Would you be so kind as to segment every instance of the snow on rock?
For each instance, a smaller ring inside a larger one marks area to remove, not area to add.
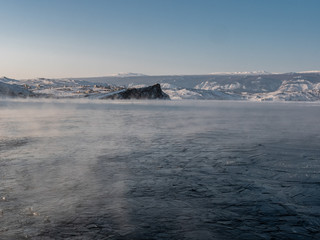
[[[220,86],[220,85],[215,82],[214,82],[207,81],[203,82],[195,86],[195,89],[210,90],[215,90],[221,87]]]
[[[0,96],[3,97],[26,97],[34,95],[29,91],[29,90],[22,86],[15,84],[10,84],[2,82],[0,82]]]
[[[315,74],[313,73],[317,74],[320,74],[320,71],[318,70],[313,70],[309,71],[302,71],[297,73],[302,73],[309,74],[307,73]]]
[[[319,92],[320,88],[320,83],[316,83],[318,84],[313,84],[313,86],[314,90],[318,90]]]
[[[263,70],[260,71],[256,71],[246,72],[217,72],[209,73],[212,75],[267,75],[274,74]]]
[[[160,84],[162,89],[177,89],[178,87],[176,85],[168,83],[162,83]]]
[[[185,99],[201,99],[202,97],[202,95],[194,91],[186,89],[176,89],[178,90],[170,89],[165,89],[164,91],[168,96],[169,94],[170,99],[176,100]]]
[[[0,82],[4,83],[11,84],[19,83],[19,81],[14,79],[8,78],[4,76],[5,77],[0,78]]]
[[[238,82],[223,85],[219,85],[217,82],[213,82],[205,81],[207,82],[202,82],[202,83],[195,86],[195,89],[210,90],[233,90],[238,89],[242,87],[242,85]]]
[[[292,80],[286,81],[288,80],[283,81],[283,82],[279,89],[280,90],[284,92],[295,92],[308,91],[313,89],[314,87],[312,83],[306,80],[300,79],[298,80]]]

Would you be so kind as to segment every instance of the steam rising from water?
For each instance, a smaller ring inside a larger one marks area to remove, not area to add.
[[[204,239],[253,238],[274,237],[278,239],[306,237],[317,237],[316,229],[320,226],[318,204],[319,200],[320,140],[318,121],[320,113],[318,104],[211,102],[175,102],[149,101],[139,102],[67,101],[4,100],[0,104],[0,174],[1,178],[0,193],[0,235],[2,239],[22,238],[43,239],[83,238],[142,239],[192,239],[196,237]]]

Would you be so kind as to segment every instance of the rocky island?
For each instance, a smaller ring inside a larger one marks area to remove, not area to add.
[[[102,99],[170,99],[168,95],[162,91],[160,84],[154,84],[156,85],[146,87],[138,88],[130,88],[105,97]]]

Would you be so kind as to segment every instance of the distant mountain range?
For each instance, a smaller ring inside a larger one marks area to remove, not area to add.
[[[273,101],[320,101],[320,71],[313,71],[289,73],[270,73],[263,71],[256,72],[226,73],[216,73],[204,75],[174,75],[154,76],[132,73],[119,74],[111,76],[86,78],[52,79],[38,78],[40,79],[18,80],[6,78],[0,78],[0,96],[27,97],[76,98],[86,97],[89,98],[105,98],[114,92],[130,88],[140,88],[149,86],[159,83],[163,91],[172,99],[202,99],[225,100]]]

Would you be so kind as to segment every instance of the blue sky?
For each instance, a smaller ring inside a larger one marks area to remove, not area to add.
[[[0,75],[14,78],[103,76],[121,72],[135,72],[153,75],[180,74],[203,74],[215,72],[227,72],[264,70],[272,72],[287,72],[320,69],[320,1],[316,0],[27,0],[0,0]]]

